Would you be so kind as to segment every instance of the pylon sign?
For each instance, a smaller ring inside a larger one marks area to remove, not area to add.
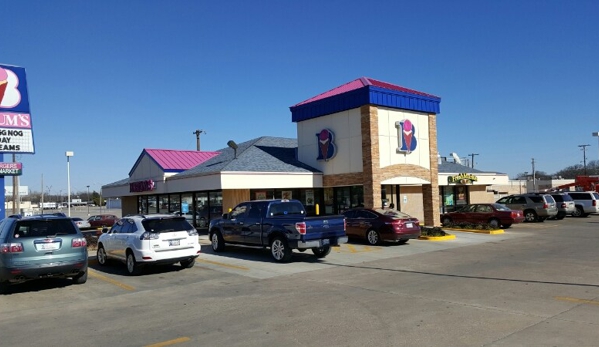
[[[34,153],[33,134],[29,103],[25,69],[20,67],[5,65],[0,65],[0,153]]]

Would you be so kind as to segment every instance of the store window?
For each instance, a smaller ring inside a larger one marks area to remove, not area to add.
[[[169,213],[181,212],[181,196],[178,194],[171,194],[169,197]]]
[[[169,202],[168,195],[162,195],[158,197],[159,207],[158,212],[161,213],[167,214],[170,212],[169,209]]]
[[[146,212],[144,213],[157,213],[158,209],[157,198],[157,196],[153,195],[147,197],[148,201],[147,199],[148,204],[147,205],[148,207]]]

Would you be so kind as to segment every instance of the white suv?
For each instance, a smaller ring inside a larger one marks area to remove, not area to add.
[[[144,265],[153,264],[172,264],[179,263],[185,268],[190,268],[194,266],[195,260],[199,255],[201,250],[197,231],[184,217],[162,214],[141,215],[125,216],[113,225],[110,229],[104,228],[98,240],[97,260],[100,265],[105,265],[109,259],[115,259],[125,263],[129,274],[136,275],[140,273]]]
[[[571,196],[575,203],[576,211],[572,215],[576,217],[586,217],[592,213],[599,213],[599,193],[590,191],[582,192],[565,192]]]

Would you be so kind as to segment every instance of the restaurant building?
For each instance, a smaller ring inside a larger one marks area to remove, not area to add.
[[[460,177],[448,182],[449,171],[440,176],[436,118],[440,110],[440,97],[369,78],[359,78],[290,107],[292,122],[296,123],[297,139],[263,136],[239,144],[232,138],[222,150],[208,152],[155,149],[144,149],[125,179],[102,186],[103,197],[121,199],[123,215],[139,213],[181,213],[198,227],[205,227],[210,219],[218,217],[241,201],[280,198],[301,200],[309,214],[337,214],[353,207],[395,208],[419,218],[426,225],[440,225],[440,214],[446,202],[468,201],[477,190],[479,180],[469,176]]]

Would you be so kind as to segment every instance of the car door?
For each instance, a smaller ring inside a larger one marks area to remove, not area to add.
[[[242,232],[245,219],[250,207],[250,203],[246,202],[238,205],[230,212],[227,218],[222,225],[223,237],[225,241],[229,242],[244,243],[244,238]]]
[[[130,243],[131,234],[133,229],[132,225],[135,225],[133,220],[125,219],[118,222],[121,228],[119,228],[119,232],[115,234],[115,250],[114,252],[115,256],[122,260],[126,260],[126,249],[129,247]]]
[[[103,246],[108,256],[111,257],[115,258],[116,257],[115,253],[116,245],[116,236],[119,232],[123,225],[117,224],[110,228],[104,235],[103,233],[102,242]]]
[[[473,213],[474,217],[475,223],[480,224],[484,224],[488,222],[492,216],[493,212],[493,209],[488,205],[482,204],[478,204],[474,206],[477,207]]]
[[[262,218],[263,214],[262,209],[267,207],[262,203],[257,203],[255,202],[250,204],[249,210],[247,216],[243,217],[243,221],[242,232],[245,243],[253,245],[262,245]]]
[[[377,219],[377,215],[369,211],[365,210],[358,210],[356,214],[356,221],[355,225],[357,234],[362,237],[366,237],[367,231],[373,227],[373,222]]]

